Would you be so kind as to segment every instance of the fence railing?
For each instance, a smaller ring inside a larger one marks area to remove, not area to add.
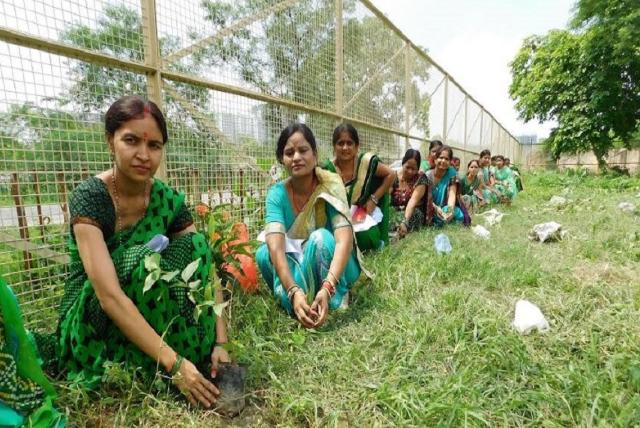
[[[464,163],[485,147],[516,160],[521,156],[518,143],[487,110],[368,1],[343,0],[225,1],[202,0],[48,1],[0,0],[0,251],[0,272],[15,287],[30,322],[48,325],[64,283],[68,226],[67,197],[84,178],[111,166],[101,124],[102,114],[114,100],[125,94],[144,94],[161,106],[167,116],[170,138],[160,176],[187,194],[189,202],[229,203],[233,216],[246,222],[254,232],[261,227],[264,191],[273,181],[275,141],[281,128],[293,119],[306,122],[317,136],[321,158],[331,156],[330,135],[335,124],[348,120],[359,129],[363,150],[377,152],[385,162],[400,158],[408,146],[425,150],[424,141],[437,137],[454,147]]]

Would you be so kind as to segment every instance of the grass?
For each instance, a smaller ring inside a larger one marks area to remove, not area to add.
[[[497,207],[507,214],[500,225],[491,227],[491,241],[480,241],[467,229],[455,227],[418,232],[380,253],[366,257],[367,265],[377,276],[373,282],[361,281],[354,295],[355,300],[347,312],[333,313],[325,328],[308,332],[283,313],[265,291],[251,297],[237,293],[232,304],[233,353],[239,361],[249,364],[247,410],[232,421],[201,410],[192,410],[171,394],[137,382],[133,374],[114,368],[100,392],[84,392],[61,384],[59,406],[70,415],[71,425],[106,426],[443,426],[632,426],[640,419],[640,216],[619,212],[617,203],[628,200],[640,206],[640,178],[604,178],[574,174],[536,173],[525,176],[527,189],[511,207]],[[523,297],[539,305],[552,326],[546,334],[518,335],[511,327],[515,302]],[[527,233],[534,224],[554,220],[570,232],[562,243],[541,244],[528,241]],[[454,247],[451,255],[437,256],[432,248],[435,234],[445,231]],[[564,195],[570,203],[557,209],[546,204],[552,195]]]

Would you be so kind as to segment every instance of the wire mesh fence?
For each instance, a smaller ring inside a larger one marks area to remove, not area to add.
[[[30,326],[50,327],[66,275],[69,195],[82,180],[111,167],[101,120],[108,106],[123,94],[143,94],[158,103],[166,114],[170,134],[161,178],[187,194],[188,203],[228,204],[231,214],[255,232],[262,226],[264,193],[280,172],[275,158],[275,142],[282,127],[294,120],[306,122],[316,134],[321,158],[331,157],[331,132],[338,122],[351,121],[361,133],[362,150],[377,152],[386,163],[398,160],[409,146],[426,151],[425,140],[438,137],[453,147],[465,163],[485,147],[518,159],[518,142],[443,69],[407,38],[366,0],[251,0],[239,1],[181,0],[76,1],[0,0],[0,268],[3,277],[15,288]]]

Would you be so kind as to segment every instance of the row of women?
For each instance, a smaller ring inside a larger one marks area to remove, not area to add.
[[[145,285],[147,256],[159,253],[162,271],[181,270],[199,259],[195,285],[202,288],[209,277],[213,257],[205,237],[197,232],[183,195],[155,177],[169,137],[164,116],[154,103],[136,96],[126,96],[113,103],[105,114],[106,140],[113,159],[113,167],[84,181],[74,190],[69,203],[71,226],[69,241],[70,261],[55,334],[44,336],[26,331],[12,289],[0,279],[0,425],[63,426],[65,418],[53,408],[54,390],[43,371],[91,389],[100,384],[107,362],[122,363],[152,377],[162,371],[191,404],[212,407],[220,395],[215,379],[219,364],[231,361],[225,347],[228,340],[224,318],[216,315],[212,306],[201,309],[199,317],[194,319],[195,305],[173,275],[162,276],[150,290]],[[397,227],[400,237],[424,225],[441,225],[453,222],[469,224],[468,210],[451,163],[453,151],[442,144],[430,153],[427,173],[420,171],[421,159],[419,151],[408,150],[397,174],[371,153],[359,153],[359,133],[349,124],[340,125],[333,133],[334,159],[319,165],[317,147],[313,132],[304,124],[294,123],[284,128],[277,142],[276,157],[288,173],[288,178],[273,185],[267,192],[264,241],[254,256],[265,281],[279,305],[307,329],[323,326],[330,311],[348,305],[349,291],[361,274],[368,275],[360,252],[388,246],[392,206],[403,216]],[[160,234],[170,239],[163,250],[148,244]],[[216,290],[216,301],[222,302],[222,292]]]

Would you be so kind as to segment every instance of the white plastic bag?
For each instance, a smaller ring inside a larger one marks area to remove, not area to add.
[[[480,225],[472,226],[472,230],[474,234],[480,238],[485,239],[490,239],[490,231]]]
[[[532,229],[529,234],[529,239],[536,241],[544,242],[549,241],[558,241],[563,239],[567,231],[562,230],[562,226],[556,222],[546,222],[548,223],[536,224]]]
[[[514,320],[512,324],[515,329],[521,334],[529,334],[531,331],[536,330],[543,332],[548,331],[550,327],[539,307],[532,303],[526,300],[520,300],[516,303],[515,310]]]
[[[621,202],[618,206],[619,209],[628,214],[630,214],[634,213],[636,209],[635,205],[629,202]]]
[[[490,226],[500,223],[504,214],[499,212],[499,211],[494,208],[481,214],[480,215],[484,216],[486,223]]]

